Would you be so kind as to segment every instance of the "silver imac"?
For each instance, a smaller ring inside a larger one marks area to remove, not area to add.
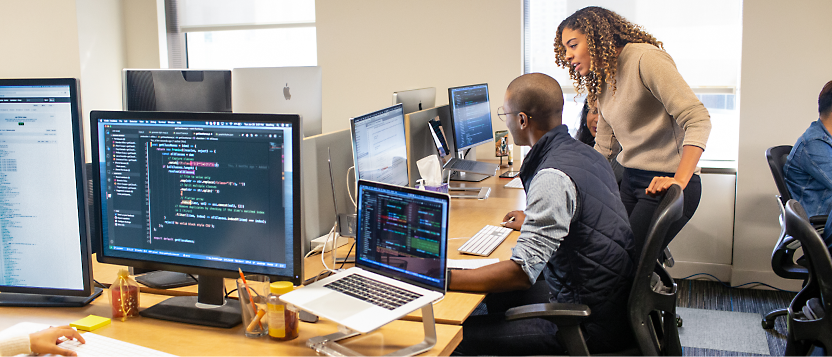
[[[286,114],[293,113],[301,115],[304,138],[322,133],[322,67],[310,66],[308,67],[274,67],[252,68],[236,68],[232,70],[232,111],[236,113],[263,113]]]
[[[435,107],[436,87],[431,87],[429,88],[425,88],[394,92],[392,104],[403,104],[403,112],[406,114]]]

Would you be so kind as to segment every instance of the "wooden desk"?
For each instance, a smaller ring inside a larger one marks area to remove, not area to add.
[[[224,329],[178,323],[135,316],[124,323],[115,318],[111,324],[92,332],[104,336],[173,354],[185,356],[234,355],[293,355],[306,356],[316,354],[304,344],[309,338],[336,332],[338,328],[334,323],[322,320],[314,324],[300,322],[300,337],[291,341],[279,342],[264,338],[253,339],[244,337],[243,326],[230,329]],[[53,325],[63,325],[91,314],[108,317],[112,316],[108,297],[103,295],[89,305],[81,308],[28,308],[0,307],[0,331],[20,322],[32,322]],[[421,322],[396,321],[368,335],[357,336],[340,343],[365,355],[382,355],[421,342],[423,335]],[[462,339],[461,326],[436,324],[438,340],[436,347],[422,355],[449,355]],[[140,307],[145,308],[170,297],[143,293],[140,298]]]
[[[465,199],[452,199],[450,217],[448,255],[449,259],[478,259],[482,257],[460,254],[457,250],[466,240],[487,224],[498,225],[509,211],[525,209],[525,192],[521,189],[511,189],[502,187],[510,180],[495,176],[478,183],[464,183],[452,182],[452,184],[479,187],[491,187],[491,193],[487,200]],[[437,324],[461,325],[483,300],[486,294],[455,292],[449,292],[443,300],[434,305],[434,314]],[[119,267],[95,262],[93,266],[96,279],[103,283],[111,283]],[[515,231],[488,257],[507,260],[511,255],[511,249],[515,244],[520,233]],[[322,270],[321,257],[316,255],[304,260],[304,279],[312,278]],[[144,288],[142,290],[160,294],[196,294],[195,286],[176,289],[151,291]],[[421,322],[421,311],[417,310],[402,319]],[[337,249],[339,257],[346,256],[350,245],[348,244]],[[226,285],[230,291],[236,288],[234,279],[226,279]],[[330,258],[328,253],[326,257],[328,263]],[[345,268],[353,265],[346,263]]]

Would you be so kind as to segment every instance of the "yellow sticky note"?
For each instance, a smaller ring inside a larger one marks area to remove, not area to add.
[[[88,331],[92,331],[99,328],[110,324],[112,319],[94,315],[90,315],[86,317],[70,323],[70,326],[75,328],[79,330]]]

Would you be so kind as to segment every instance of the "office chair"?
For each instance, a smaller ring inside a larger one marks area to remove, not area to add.
[[[665,355],[682,356],[682,350],[676,323],[676,301],[677,287],[674,281],[658,261],[662,253],[662,245],[670,225],[682,217],[684,200],[680,186],[673,185],[667,191],[652,219],[644,247],[638,262],[638,266],[628,301],[628,316],[638,348],[614,353],[616,355]],[[528,305],[512,308],[506,312],[507,321],[528,318],[545,318],[558,325],[557,339],[562,343],[570,355],[585,355],[589,354],[580,326],[583,320],[592,313],[587,305],[558,303],[545,303]],[[659,284],[651,283],[655,276],[659,279]]]
[[[832,316],[829,316],[832,311],[832,258],[829,251],[820,236],[810,222],[803,207],[794,199],[788,201],[785,208],[786,214],[786,234],[799,241],[803,247],[804,255],[809,263],[809,275],[808,282],[792,301],[788,309],[788,331],[785,355],[807,355],[815,345],[822,344],[828,354],[832,351]]]
[[[791,145],[774,146],[766,150],[766,157],[777,188],[780,195],[780,200],[782,205],[792,198],[786,185],[783,168],[784,168],[788,155],[792,149]],[[809,221],[814,226],[816,230],[822,228],[825,224],[827,219],[827,215],[819,215],[810,217]]]
[[[787,158],[792,148],[791,144],[772,147],[766,150],[766,157],[775,183],[780,195],[776,195],[780,212],[779,220],[781,227],[780,235],[772,253],[771,266],[776,275],[788,279],[795,279],[806,280],[808,276],[808,271],[803,260],[794,258],[795,253],[800,246],[800,242],[785,234],[785,213],[784,206],[791,197],[785,182],[783,170]],[[765,315],[761,321],[762,329],[774,329],[776,317],[788,315],[788,308],[774,310]],[[826,217],[822,217],[824,223]]]

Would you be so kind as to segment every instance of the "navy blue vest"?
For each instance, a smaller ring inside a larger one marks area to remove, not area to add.
[[[568,234],[547,264],[543,274],[551,290],[551,302],[586,304],[593,311],[584,324],[588,344],[604,350],[620,348],[632,340],[627,315],[627,301],[634,276],[636,265],[634,242],[626,210],[621,201],[614,174],[608,161],[599,153],[589,146],[575,140],[570,136],[566,125],[560,125],[547,133],[535,144],[523,162],[520,175],[524,188],[528,189],[537,172],[549,168],[560,170],[570,177],[577,189],[577,201],[575,217],[570,225]]]

